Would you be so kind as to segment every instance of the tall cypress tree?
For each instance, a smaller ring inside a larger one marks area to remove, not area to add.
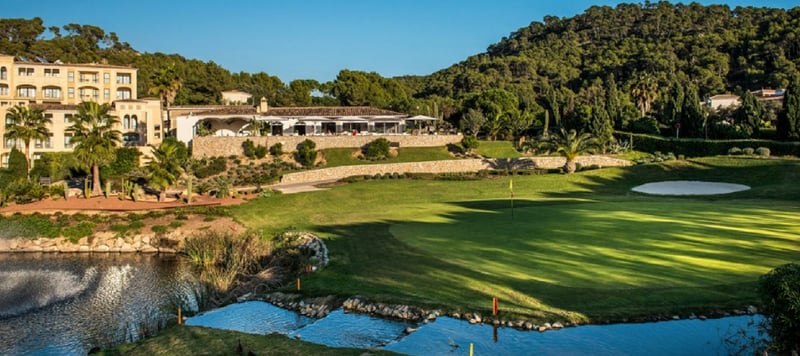
[[[704,116],[703,111],[700,105],[700,101],[697,89],[694,85],[690,84],[686,88],[683,104],[681,110],[681,131],[684,133],[683,136],[690,137],[699,137],[702,135],[702,131],[704,120]]]
[[[735,114],[736,122],[742,129],[743,133],[749,137],[758,136],[760,126],[763,113],[763,108],[760,103],[751,92],[745,91],[741,98],[742,102],[741,106],[737,109]]]
[[[794,79],[784,94],[783,109],[778,118],[777,127],[778,138],[795,140],[800,138],[800,115],[800,82],[796,77]]]

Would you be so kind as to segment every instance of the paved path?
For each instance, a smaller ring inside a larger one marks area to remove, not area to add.
[[[270,186],[269,188],[275,190],[279,191],[284,194],[291,194],[296,193],[316,191],[326,190],[329,188],[321,188],[317,186],[328,183],[332,183],[338,181],[338,179],[326,179],[324,180],[314,181],[298,183],[286,184],[278,184]]]

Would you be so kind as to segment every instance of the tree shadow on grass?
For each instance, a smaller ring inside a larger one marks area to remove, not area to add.
[[[712,207],[706,202],[680,202],[683,209],[665,209],[660,204],[649,202],[607,202],[591,203],[551,199],[544,202],[517,199],[512,221],[509,200],[470,201],[449,203],[460,208],[442,215],[435,221],[389,221],[317,227],[318,231],[333,238],[328,241],[332,264],[322,274],[311,277],[307,285],[314,292],[348,295],[360,294],[380,300],[399,301],[467,311],[489,312],[492,297],[499,297],[504,310],[510,313],[542,319],[587,319],[595,322],[686,310],[695,311],[719,308],[736,308],[755,301],[754,282],[758,275],[783,262],[793,260],[800,251],[792,230],[799,222],[787,212],[784,223],[774,224],[771,217],[781,212],[767,208],[746,210],[736,206]]]

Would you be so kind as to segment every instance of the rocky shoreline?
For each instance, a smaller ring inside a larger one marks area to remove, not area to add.
[[[526,320],[522,319],[512,320],[474,312],[463,313],[417,307],[412,305],[372,302],[361,296],[354,296],[346,299],[338,298],[334,296],[306,298],[298,294],[276,292],[261,296],[247,295],[239,298],[239,302],[250,300],[262,300],[282,308],[295,311],[302,315],[314,318],[324,318],[332,311],[342,308],[345,312],[365,314],[382,318],[414,322],[428,323],[434,321],[441,316],[446,316],[467,321],[471,324],[486,324],[523,330],[543,332],[581,325],[653,322],[679,320],[702,320],[720,318],[729,316],[758,314],[758,308],[752,305],[729,311],[718,311],[700,314],[691,313],[684,315],[677,314],[614,320],[605,320],[600,323],[583,323],[566,320],[553,320],[546,322]],[[409,327],[405,332],[410,333],[417,329]]]
[[[81,238],[75,243],[64,237],[52,238],[22,239],[0,239],[0,253],[31,253],[36,252],[69,253],[158,253],[173,254],[177,252],[177,248],[183,238],[169,233],[159,236],[148,234],[120,237],[109,234],[96,234],[92,236]]]

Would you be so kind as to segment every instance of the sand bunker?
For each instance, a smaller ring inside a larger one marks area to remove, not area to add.
[[[738,184],[699,181],[664,181],[645,184],[632,188],[633,191],[647,194],[660,195],[708,195],[725,194],[742,191],[751,189],[749,186]]]

